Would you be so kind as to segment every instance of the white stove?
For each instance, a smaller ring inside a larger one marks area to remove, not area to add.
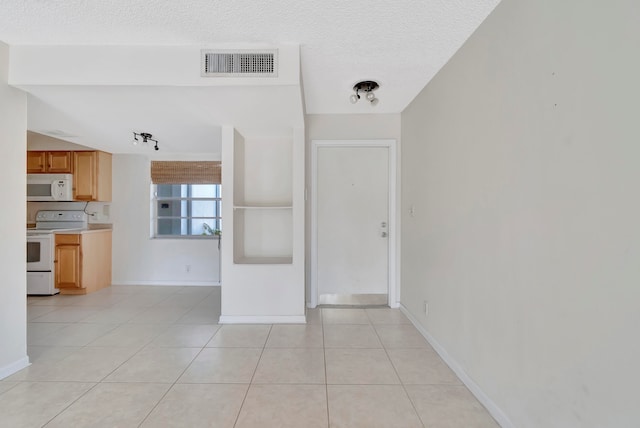
[[[51,295],[56,294],[60,291],[55,287],[55,271],[54,267],[55,245],[54,233],[64,231],[82,230],[87,228],[88,216],[84,211],[63,211],[41,210],[36,215],[36,229],[27,229],[27,295]]]
[[[35,220],[36,220],[36,227],[35,229],[40,231],[47,230],[83,229],[87,227],[88,221],[88,216],[84,211],[78,210],[42,210],[37,212]]]

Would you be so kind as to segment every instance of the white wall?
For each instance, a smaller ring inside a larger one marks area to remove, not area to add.
[[[504,0],[402,115],[403,236],[402,303],[449,356],[451,362],[467,375],[503,413],[502,424],[520,427],[636,427],[640,420],[637,389],[640,382],[638,327],[640,323],[640,146],[638,122],[640,91],[640,3],[630,0],[608,2]],[[422,312],[425,299],[430,303],[428,319]],[[413,204],[416,216],[408,215]]]
[[[220,283],[220,273],[218,239],[150,239],[151,226],[150,161],[146,156],[138,155],[114,154],[113,159],[113,197],[110,216],[113,223],[113,284],[189,285],[213,285]],[[186,271],[185,265],[190,265],[190,272]]]
[[[225,227],[222,256],[221,323],[305,323],[304,251],[304,129],[292,129],[290,135],[276,139],[269,138],[245,137],[228,125],[223,130],[222,162],[223,200],[222,208]],[[259,188],[266,183],[259,179],[266,170],[256,167],[256,162],[265,161],[272,167],[282,169],[285,182],[275,187]],[[291,206],[291,210],[266,213],[261,210],[252,212],[252,222],[243,222],[239,214],[247,211],[236,211],[236,206],[243,206],[248,204],[260,204]],[[254,221],[259,222],[265,229],[260,231],[260,225],[251,225]],[[264,153],[273,149],[279,156]],[[274,256],[279,260],[267,260]],[[290,255],[291,260],[282,261]],[[282,162],[291,164],[282,166]]]
[[[12,76],[11,83],[17,85],[93,85],[100,84],[123,85],[168,86],[256,86],[297,85],[299,81],[299,47],[293,44],[287,45],[228,44],[206,47],[214,50],[225,49],[253,50],[258,49],[278,49],[278,73],[276,77],[227,77],[223,79],[202,79],[198,67],[201,62],[201,45],[152,46],[146,45],[133,46],[121,45],[116,46],[48,45],[17,45],[13,50],[11,68]],[[47,72],[43,74],[41,68],[33,65],[47,63]],[[87,61],[87,58],[99,58],[99,61]]]
[[[26,162],[26,95],[20,91],[7,86],[9,47],[0,41],[0,146],[2,150],[2,161],[3,165],[0,169],[0,182],[12,184],[3,186],[3,199],[2,226],[0,230],[0,270],[2,274],[0,285],[0,380],[28,365],[26,342],[26,243],[25,232],[26,198],[25,194],[26,182],[25,170]]]
[[[398,211],[396,217],[399,221],[400,193],[401,185],[400,181],[401,125],[401,114],[366,114],[332,115],[325,114],[321,115],[306,115],[306,186],[308,190],[308,197],[306,203],[306,231],[305,235],[306,245],[306,261],[307,265],[306,272],[307,295],[306,300],[310,303],[309,289],[311,280],[310,263],[311,239],[311,200],[311,158],[312,148],[311,144],[313,140],[396,140],[396,146],[398,163],[397,168],[398,174],[397,179]],[[396,252],[396,266],[400,261],[400,251]],[[396,283],[400,283],[400,270],[398,269],[396,277]],[[400,231],[400,223],[396,229]]]

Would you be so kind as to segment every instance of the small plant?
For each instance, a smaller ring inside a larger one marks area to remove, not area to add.
[[[221,235],[221,230],[219,229],[214,229],[206,223],[203,223],[203,230],[202,235],[211,235],[220,237]]]
[[[203,223],[203,230],[202,235],[214,235],[214,231],[207,223]]]

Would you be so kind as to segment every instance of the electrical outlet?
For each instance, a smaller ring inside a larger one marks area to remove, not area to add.
[[[428,300],[427,302],[425,299],[424,304],[424,310],[425,316],[428,316],[429,310]]]

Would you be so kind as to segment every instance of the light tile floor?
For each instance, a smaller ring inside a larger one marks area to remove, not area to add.
[[[0,382],[0,428],[43,427],[278,427],[397,427],[498,427],[496,423],[398,309],[343,309],[329,308],[309,310],[307,325],[217,325],[220,309],[220,287],[114,286],[87,296],[28,297],[28,351],[32,365]]]

